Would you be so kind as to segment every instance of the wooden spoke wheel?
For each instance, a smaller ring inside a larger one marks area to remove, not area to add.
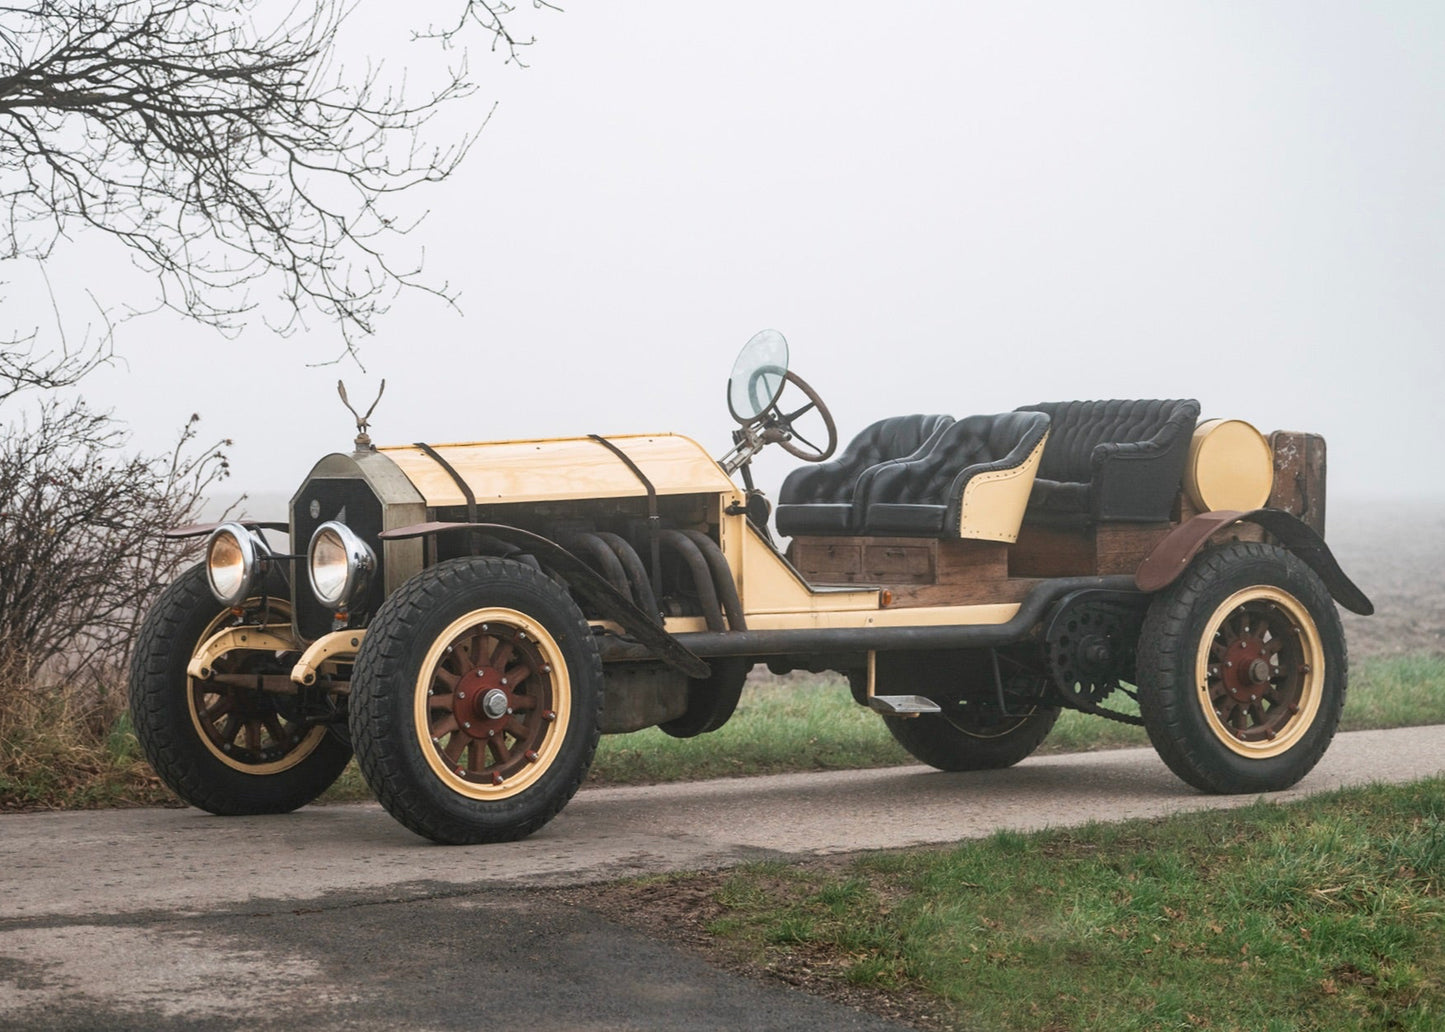
[[[1321,703],[1325,661],[1318,628],[1300,600],[1277,588],[1260,586],[1244,589],[1224,601],[1210,619],[1199,645],[1195,671],[1202,709],[1212,730],[1227,747],[1245,757],[1267,757],[1286,752],[1308,731]]]
[[[524,790],[551,765],[564,741],[570,718],[570,696],[567,669],[558,644],[541,624],[514,610],[493,607],[466,614],[440,635],[424,661],[416,692],[417,726],[429,764],[455,790],[476,799],[502,798]]]
[[[1289,551],[1272,544],[1236,542],[1210,549],[1196,557],[1182,577],[1152,599],[1140,636],[1137,669],[1140,711],[1153,744],[1170,769],[1191,785],[1210,792],[1277,791],[1295,784],[1316,765],[1334,735],[1345,700],[1348,664],[1340,619],[1326,587],[1310,567]]]
[[[592,760],[600,732],[603,680],[601,661],[589,625],[567,591],[534,567],[512,560],[482,557],[449,560],[422,571],[390,596],[373,619],[355,661],[350,702],[351,729],[360,769],[384,806],[400,823],[437,842],[460,844],[518,839],[535,831],[557,814],[579,787]]]
[[[132,658],[129,701],[132,720],[142,751],[161,778],[185,802],[217,814],[230,815],[287,812],[313,800],[335,781],[352,755],[343,729],[306,720],[297,708],[295,695],[266,693],[256,686],[256,674],[286,674],[295,656],[240,649],[218,660],[210,678],[192,679],[186,669],[197,648],[236,618],[232,610],[219,604],[209,590],[204,565],[188,570],[162,594],[145,618]],[[266,618],[274,622],[290,622],[285,581],[277,575],[267,583]],[[239,608],[256,616],[264,606],[258,597]]]

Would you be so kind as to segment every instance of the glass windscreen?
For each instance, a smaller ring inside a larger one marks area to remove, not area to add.
[[[741,422],[752,420],[772,406],[783,388],[788,365],[788,347],[784,336],[776,330],[763,330],[750,339],[743,348],[734,364],[728,387],[728,403],[734,418]]]

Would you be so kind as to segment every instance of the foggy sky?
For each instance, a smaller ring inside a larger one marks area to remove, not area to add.
[[[433,277],[461,289],[460,314],[423,295],[404,296],[361,350],[365,365],[305,366],[335,356],[338,338],[323,327],[284,342],[256,327],[232,342],[164,315],[125,323],[116,342],[128,364],[94,375],[84,393],[132,423],[136,446],[159,450],[193,410],[209,434],[235,439],[228,490],[289,494],[321,454],[347,449],[354,429],[333,388],[340,375],[355,401],[388,382],[371,431],[378,444],[654,431],[686,432],[720,456],[731,428],[722,390],[736,350],[758,329],[776,326],[791,342],[793,367],[829,401],[845,438],[876,418],[907,412],[988,413],[1045,400],[1104,397],[1199,397],[1204,413],[1327,435],[1332,495],[1441,494],[1445,311],[1445,7],[1437,3],[818,3],[645,4],[632,0],[528,15],[539,40],[524,71],[473,54],[483,91],[472,118],[501,102],[460,174],[422,199],[432,215],[409,239]],[[394,62],[405,57],[404,37],[377,24],[371,46]],[[793,461],[778,451],[759,466],[759,484],[772,492]]]

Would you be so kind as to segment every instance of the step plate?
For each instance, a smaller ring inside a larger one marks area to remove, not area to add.
[[[883,714],[902,715],[933,714],[941,712],[941,708],[934,702],[928,698],[916,695],[900,695],[882,696],[874,695],[867,700],[870,708]]]

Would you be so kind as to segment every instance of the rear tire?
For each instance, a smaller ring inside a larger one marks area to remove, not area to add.
[[[1294,785],[1317,764],[1336,732],[1347,692],[1347,652],[1340,619],[1326,587],[1312,569],[1287,550],[1272,544],[1236,542],[1201,553],[1182,577],[1152,600],[1141,633],[1137,670],[1140,708],[1148,734],[1161,758],[1182,780],[1208,793],[1276,792]]]
[[[1034,752],[1047,736],[1059,716],[1059,708],[1038,706],[1022,716],[1005,717],[992,710],[992,717],[964,717],[963,708],[952,714],[927,714],[916,717],[883,717],[892,736],[915,758],[940,770],[957,771],[1000,769],[1015,765]]]
[[[439,563],[415,576],[387,599],[371,624],[355,661],[350,708],[351,729],[359,766],[382,805],[405,827],[442,844],[467,844],[515,840],[537,831],[562,809],[586,777],[599,739],[603,692],[603,666],[588,623],[566,591],[537,570],[515,561],[493,558],[462,558]]]

